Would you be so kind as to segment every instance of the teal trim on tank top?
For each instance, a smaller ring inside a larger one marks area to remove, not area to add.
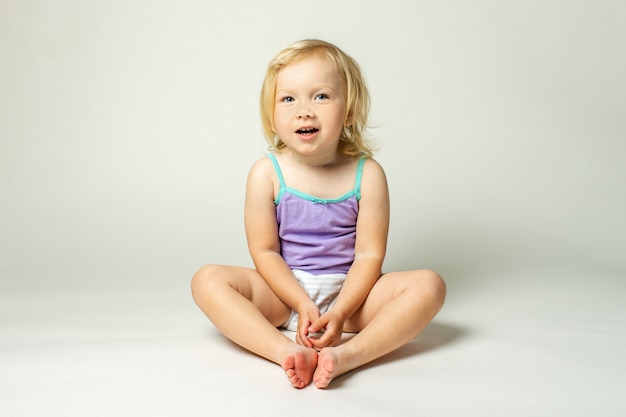
[[[321,199],[289,187],[287,187],[281,170],[277,160],[274,154],[270,153],[267,155],[272,162],[280,183],[280,186],[278,194],[274,202],[276,206],[280,201],[285,192],[288,192],[296,196],[314,203],[323,204],[327,204],[338,203],[346,200],[353,196],[355,196],[358,202],[361,198],[361,192],[362,174],[363,168],[366,158],[365,156],[361,157],[358,162],[354,189],[335,199]]]

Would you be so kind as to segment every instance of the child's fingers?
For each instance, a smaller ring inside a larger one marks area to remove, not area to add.
[[[332,346],[336,345],[337,340],[338,342],[337,336],[334,332],[330,331],[326,331],[321,337],[317,338],[310,338],[313,345],[316,349],[321,349],[325,347]]]
[[[309,332],[308,329],[310,323],[307,319],[299,325],[296,338],[299,343],[309,348],[312,348],[313,346],[311,342],[308,337]]]
[[[299,344],[308,348],[313,348],[314,346],[311,341],[308,337],[304,337],[304,338],[299,335],[298,336],[295,341]]]
[[[312,348],[313,346],[312,342],[311,341],[307,336],[302,336],[302,335],[299,331],[296,338],[296,342],[299,344],[308,348]]]
[[[329,321],[326,317],[326,316],[322,315],[321,317],[316,320],[312,322],[308,328],[309,333],[318,333],[326,327]]]

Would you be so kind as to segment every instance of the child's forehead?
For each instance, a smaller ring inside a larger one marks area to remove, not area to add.
[[[335,62],[326,56],[318,54],[312,54],[298,58],[285,64],[277,71],[276,84],[284,82],[287,78],[291,80],[300,78],[306,74],[314,78],[332,78],[336,77],[341,84],[344,79]],[[312,66],[316,70],[311,70]]]
[[[296,66],[307,65],[315,65],[320,64],[324,66],[329,67],[338,72],[337,66],[333,60],[323,54],[319,53],[312,53],[294,58],[287,62],[280,68],[279,73],[288,68]]]

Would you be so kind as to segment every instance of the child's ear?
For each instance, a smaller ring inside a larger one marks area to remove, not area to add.
[[[347,127],[351,126],[353,123],[353,116],[351,112],[349,113],[348,113],[346,117],[344,122],[344,126]]]

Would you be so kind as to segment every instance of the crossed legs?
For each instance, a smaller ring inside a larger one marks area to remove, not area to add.
[[[291,309],[278,298],[263,279],[255,270],[244,268],[214,265],[207,265],[199,270],[192,279],[192,294],[196,303],[218,329],[227,337],[242,347],[283,367],[287,376],[294,387],[302,388],[309,384],[317,364],[318,355],[316,351],[297,344],[285,336],[277,327],[284,323],[291,313]]]
[[[445,295],[445,285],[438,275],[430,271],[414,271],[384,274],[376,283],[362,307],[346,323],[346,331],[359,333],[341,346],[324,348],[319,352],[297,344],[284,335],[277,327],[284,323],[291,313],[291,309],[277,297],[259,274],[253,269],[225,266],[209,265],[200,269],[194,276],[192,282],[192,292],[195,302],[219,330],[227,337],[244,348],[281,366],[294,387],[303,388],[313,380],[317,388],[326,388],[334,378],[386,354],[404,345],[425,328],[442,306]]]
[[[346,322],[344,330],[348,332],[359,332],[344,344],[322,349],[319,354],[318,363],[314,376],[314,383],[319,388],[325,388],[336,377],[370,362],[403,346],[419,334],[430,322],[441,308],[444,302],[446,290],[444,282],[436,273],[426,270],[389,273],[381,276],[370,292],[366,300],[359,310]]]

